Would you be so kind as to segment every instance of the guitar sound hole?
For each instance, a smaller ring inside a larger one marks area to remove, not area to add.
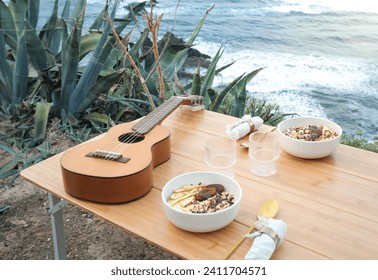
[[[119,136],[118,139],[120,142],[129,144],[136,143],[143,141],[145,137],[144,136],[144,135],[133,132],[134,133],[126,133]]]

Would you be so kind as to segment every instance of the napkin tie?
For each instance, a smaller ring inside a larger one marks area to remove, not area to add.
[[[226,126],[226,134],[232,139],[237,140],[243,137],[249,133],[253,131],[258,129],[263,123],[263,119],[261,117],[255,116],[257,117],[252,117],[249,115],[244,115],[240,120],[230,126]]]
[[[282,220],[278,220],[270,218],[259,217],[255,224],[255,231],[250,234],[245,235],[248,238],[255,238],[252,246],[246,255],[244,259],[247,260],[267,260],[271,257],[274,252],[282,242],[287,230],[287,226]]]

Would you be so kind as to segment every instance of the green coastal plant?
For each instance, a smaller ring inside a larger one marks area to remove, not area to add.
[[[341,143],[350,146],[378,153],[378,136],[375,136],[373,142],[369,142],[368,140],[364,138],[364,132],[360,130],[358,131],[357,131],[353,134],[349,135],[347,134],[343,134],[341,139]]]
[[[273,126],[277,126],[285,117],[297,115],[296,113],[283,113],[280,109],[279,104],[271,103],[265,99],[260,99],[252,96],[248,96],[246,104],[246,110],[245,108],[246,113],[252,116],[260,116],[263,120],[265,124]]]
[[[35,125],[32,134],[35,139],[44,139],[46,135],[46,130],[49,114],[50,109],[52,105],[51,103],[43,102],[39,102],[36,104],[35,121]]]
[[[214,77],[233,63],[221,67],[217,65],[224,51],[221,47],[211,60],[204,76],[197,73],[192,82],[182,88],[177,73],[183,66],[194,43],[209,13],[214,6],[209,9],[197,24],[188,40],[182,44],[172,43],[173,33],[167,32],[159,41],[156,35],[162,16],[153,22],[152,9],[156,1],[147,1],[127,4],[128,14],[121,18],[116,18],[116,12],[120,7],[121,0],[106,1],[102,10],[89,29],[89,33],[83,34],[86,0],[75,0],[75,6],[71,10],[71,0],[66,0],[61,15],[58,15],[59,0],[55,0],[51,15],[38,33],[36,29],[39,12],[40,2],[31,0],[20,1],[10,0],[8,6],[1,0],[0,7],[0,114],[21,124],[13,135],[6,137],[0,134],[1,149],[13,157],[10,161],[0,168],[0,178],[16,176],[21,169],[56,153],[51,147],[51,140],[45,130],[53,118],[59,118],[59,127],[77,142],[82,142],[92,135],[104,132],[117,123],[133,120],[148,113],[152,108],[171,96],[184,93],[202,95],[207,109],[239,117],[247,112],[248,100],[246,85],[261,69],[242,75],[227,85],[219,93],[213,87]],[[148,15],[145,29],[134,42],[130,42],[131,31],[125,34],[126,27],[136,28],[141,26],[137,21],[145,15]],[[24,158],[31,152],[36,155],[30,158]],[[150,15],[145,11],[149,3]],[[150,42],[151,31],[155,34]]]
[[[69,14],[71,1],[66,1],[61,17],[58,17],[58,0],[55,0],[54,7],[51,15],[38,35],[35,27],[39,9],[39,0],[29,7],[30,1],[10,1],[8,8],[2,1],[1,13],[5,15],[0,22],[2,32],[0,37],[3,57],[2,69],[6,76],[1,77],[1,107],[4,112],[11,112],[20,102],[26,98],[28,91],[41,97],[46,101],[52,103],[52,111],[61,114],[82,113],[90,109],[90,105],[103,94],[108,94],[110,89],[116,84],[121,88],[131,80],[126,79],[129,74],[124,71],[130,67],[131,62],[135,62],[138,68],[137,72],[146,82],[148,89],[136,98],[142,100],[151,92],[153,96],[159,96],[161,101],[165,99],[164,92],[167,87],[168,96],[178,94],[176,88],[168,86],[177,78],[177,72],[184,64],[189,50],[200,31],[208,14],[213,7],[209,9],[197,25],[189,39],[182,45],[169,45],[169,33],[162,38],[163,46],[160,55],[157,50],[156,33],[162,17],[154,23],[152,13],[152,4],[150,15],[147,14],[147,26],[153,34],[153,45],[154,61],[152,66],[148,68],[140,56],[141,51],[148,36],[147,28],[134,45],[128,50],[129,36],[124,36],[121,43],[117,41],[125,27],[134,20],[144,9],[147,2],[136,3],[128,5],[130,13],[122,19],[115,19],[115,13],[121,1],[107,1],[104,8],[89,29],[101,32],[82,35],[86,1],[82,0],[77,1],[73,13]],[[191,93],[204,96],[206,107],[211,110],[218,111],[227,94],[232,93],[234,97],[233,109],[227,113],[238,117],[243,113],[246,95],[245,86],[250,79],[257,74],[260,69],[238,78],[225,87],[219,94],[211,89],[215,76],[232,64],[216,69],[217,64],[224,50],[220,49],[214,56],[197,92]],[[10,50],[14,57],[14,62],[20,67],[13,67],[16,71],[12,71],[11,62],[5,54],[6,46],[14,46]],[[13,82],[14,78],[24,76],[23,83],[24,87],[29,83],[29,89],[17,90],[23,84]],[[91,58],[83,70],[79,66],[80,62],[92,51]],[[26,73],[30,62],[36,77],[31,78]],[[19,14],[29,16],[30,20],[22,21],[16,20]],[[140,83],[133,82],[133,86],[140,92]],[[122,53],[126,51],[129,56],[127,61]],[[160,95],[156,86],[158,79],[159,81]],[[115,26],[110,25],[116,21],[121,24]],[[132,107],[137,107],[135,102],[131,101]],[[160,99],[154,98],[154,102],[158,103]],[[113,9],[109,15],[110,5]],[[17,94],[22,91],[22,95]],[[151,71],[155,69],[160,71]]]
[[[0,167],[0,180],[2,180],[2,185],[5,187],[11,187],[14,181],[22,170],[51,156],[62,151],[59,149],[53,149],[51,143],[51,139],[49,138],[43,142],[39,141],[39,145],[36,146],[36,142],[34,139],[26,138],[22,136],[14,136],[9,138],[8,141],[0,142],[0,150],[1,150],[10,156],[10,160]]]
[[[215,76],[235,63],[232,62],[217,69],[217,65],[224,51],[223,47],[220,47],[211,62],[204,76],[200,76],[200,66],[199,64],[194,74],[192,82],[187,85],[185,89],[191,89],[191,95],[199,95],[204,97],[204,104],[206,109],[238,117],[243,117],[246,106],[247,93],[246,86],[263,68],[256,69],[247,74],[243,74],[235,79],[223,88],[222,88],[220,92],[213,88],[213,83]]]
[[[8,205],[4,205],[6,206],[0,206],[0,215],[3,211],[4,212],[8,209],[12,207]]]
[[[17,19],[17,11],[24,12],[25,13],[26,8],[23,1],[11,1],[8,8],[2,0],[0,3],[0,81],[0,95],[1,109],[6,112],[12,112],[10,105],[19,104],[25,97],[27,92],[28,72],[29,63],[26,48],[26,38],[25,33],[26,25],[24,20],[19,17]],[[7,44],[14,47],[18,52],[8,54]],[[13,19],[12,12],[15,17],[15,20]]]
[[[200,67],[198,66],[193,77],[193,81],[186,88],[191,87],[191,94],[204,96],[204,102],[206,109],[241,118],[244,114],[249,114],[252,116],[259,116],[263,119],[265,124],[276,125],[286,116],[293,115],[292,113],[286,114],[282,113],[278,105],[268,103],[267,100],[254,98],[252,95],[247,92],[246,87],[247,85],[263,68],[256,69],[247,74],[243,74],[236,78],[223,88],[217,91],[216,89],[212,88],[214,77],[233,64],[233,62],[217,69],[216,66],[223,51],[220,47],[204,77],[201,77],[200,72]]]
[[[84,20],[86,0],[78,0],[71,15],[69,12],[71,1],[66,1],[61,17],[57,16],[58,0],[55,0],[52,14],[39,33],[35,30],[39,11],[39,1],[18,1],[12,0],[7,7],[3,1],[0,2],[0,96],[0,103],[3,114],[14,114],[16,107],[32,93],[40,96],[48,102],[52,102],[56,112],[64,111],[68,113],[83,112],[99,94],[99,89],[108,89],[123,78],[123,65],[116,66],[120,62],[114,59],[120,51],[116,46],[115,37],[110,35],[110,24],[106,20],[101,31],[82,35],[82,29]],[[148,2],[146,1],[132,6],[133,9],[117,27],[117,32],[121,33],[124,29],[133,19],[134,15],[139,13]],[[121,0],[114,0],[112,6],[112,11],[108,16],[113,20]],[[90,52],[94,53],[84,69],[80,68],[80,63]],[[101,14],[103,16],[107,15],[110,4],[108,0]],[[98,22],[91,27],[99,26]],[[32,66],[31,71],[28,66]]]

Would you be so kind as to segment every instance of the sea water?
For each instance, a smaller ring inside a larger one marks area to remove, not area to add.
[[[193,47],[213,57],[220,47],[225,48],[218,67],[236,61],[233,65],[221,73],[214,82],[214,86],[223,86],[242,74],[250,72],[258,68],[264,68],[247,86],[249,94],[280,105],[280,109],[285,113],[296,113],[302,116],[315,116],[327,118],[340,124],[346,133],[352,134],[359,130],[365,132],[365,137],[372,140],[378,133],[378,4],[371,0],[258,0],[254,1],[248,0],[233,1],[219,0],[213,2],[198,0],[181,0],[177,6],[178,1],[160,1],[154,10],[156,15],[164,14],[159,36],[170,30],[178,37],[188,38],[197,24],[211,6],[215,5],[208,15]],[[89,26],[103,7],[105,0],[87,0],[85,25]],[[40,16],[43,23],[51,10],[54,1],[41,0],[42,11]],[[132,1],[123,1],[117,15],[121,16],[127,13],[123,6]],[[143,29],[144,22],[140,21],[140,30],[133,30],[136,34]]]

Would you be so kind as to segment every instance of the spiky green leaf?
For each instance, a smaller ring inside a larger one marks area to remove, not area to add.
[[[53,103],[39,102],[36,105],[35,120],[35,124],[33,132],[33,137],[36,139],[44,139],[46,134],[47,123],[50,109]]]
[[[100,13],[96,18],[92,24],[89,28],[89,31],[92,32],[97,32],[101,30],[101,28],[103,28],[106,23],[106,18],[108,14],[109,6],[108,0],[103,9]]]
[[[2,30],[6,36],[5,39],[6,42],[12,49],[17,50],[17,35],[15,30],[16,30],[11,13],[8,8],[2,0],[0,3],[0,30]]]
[[[255,70],[254,70],[245,76],[233,87],[232,92],[234,96],[234,100],[233,107],[231,112],[231,116],[232,115],[236,117],[243,117],[246,104],[247,94],[246,85],[264,68],[260,68]]]
[[[40,72],[45,71],[51,67],[55,65],[55,60],[53,56],[48,52],[46,52],[43,46],[41,41],[38,36],[35,29],[31,26],[28,21],[26,24],[26,45],[28,53],[30,60],[30,62],[35,69]]]
[[[225,50],[221,47],[220,47],[211,62],[207,70],[202,82],[201,96],[205,97],[204,98],[204,104],[206,108],[209,106],[209,99],[206,94],[208,89],[212,88],[213,81],[216,74],[216,67],[218,62],[224,51]]]
[[[82,36],[82,37],[80,41],[81,45],[80,46],[80,60],[81,60],[89,53],[94,50],[98,42],[101,37],[101,34],[99,33],[92,33],[94,32]]]
[[[50,49],[51,52],[55,53],[56,49],[56,47],[53,48],[55,35],[57,23],[58,21],[58,0],[55,0],[51,15],[44,25],[41,29],[39,36],[41,39],[46,48]]]
[[[187,57],[188,52],[189,48],[184,48],[184,49],[180,51],[175,55],[173,59],[169,51],[174,51],[174,49],[172,49],[168,50],[167,54],[163,53],[161,56],[160,62],[164,73],[164,77],[169,81],[173,79],[175,74],[176,73],[181,69],[184,64]],[[194,42],[197,37],[198,36],[201,29],[210,10],[205,13],[205,14],[197,25],[189,38],[186,42],[186,46],[191,46]]]
[[[17,104],[21,102],[27,94],[28,73],[29,61],[27,52],[25,30],[26,32],[26,1],[10,1],[8,6],[11,16],[13,20],[17,36],[17,48],[14,74],[13,81],[13,89],[12,104]]]
[[[121,82],[123,78],[125,73],[125,69],[122,69],[117,71],[109,73],[109,74],[99,79],[96,83],[90,90],[84,99],[83,99],[78,108],[79,111],[83,111],[97,98],[102,94],[106,94],[109,89],[116,84]]]
[[[4,32],[0,30],[0,103],[4,109],[6,107],[12,102],[13,88],[13,72],[6,58],[6,54],[7,50],[5,48],[5,43]]]
[[[33,28],[36,28],[37,26],[38,21],[39,13],[40,0],[35,0],[31,1],[28,1],[28,11],[27,15],[28,17],[28,21]]]
[[[109,117],[105,114],[100,113],[96,112],[92,112],[90,113],[85,115],[84,118],[92,122],[102,123],[107,125],[109,122]]]
[[[26,40],[25,31],[18,36],[17,44],[18,42],[18,47],[16,55],[16,59],[15,66],[13,84],[13,93],[12,104],[18,104],[26,97],[27,93],[27,89],[29,70],[28,72],[29,66],[29,58],[27,53]]]
[[[194,95],[200,95],[201,93],[201,80],[200,71],[200,67],[198,66],[196,70],[196,71],[193,76],[192,87],[191,94]]]
[[[15,156],[16,154],[17,156],[17,152],[15,151],[10,147],[9,146],[2,143],[0,143],[0,149],[1,149],[9,153],[10,154]]]
[[[14,176],[19,174],[20,172],[21,171],[17,168],[18,169],[12,169],[3,173],[1,171],[0,174],[0,179],[3,179],[10,176]]]
[[[151,105],[150,104],[148,101],[140,100],[142,99],[124,98],[116,98],[109,96],[109,100],[113,101],[115,100],[119,103],[132,108],[135,111],[141,116],[145,116],[148,112],[145,110],[141,108],[147,106]]]
[[[104,47],[105,47],[108,41],[109,33],[111,29],[110,23],[107,23],[102,35],[94,51],[91,59],[88,63],[81,77],[70,98],[69,112],[77,112],[86,108],[82,106],[83,101],[88,99],[89,92],[95,84],[98,77],[102,69],[103,65],[107,58],[109,52],[104,51]],[[116,0],[114,4],[111,16],[110,15],[111,19],[114,19],[116,11],[119,5],[120,0]],[[87,100],[85,103],[87,104]]]
[[[80,36],[77,25],[75,25],[67,40],[64,49],[62,53],[62,83],[60,101],[60,108],[66,111],[69,111],[70,101],[71,95],[75,88],[77,84],[78,73],[78,69],[80,60],[79,58],[80,54]]]
[[[219,107],[223,101],[226,96],[237,83],[241,80],[244,75],[243,73],[242,75],[241,75],[235,79],[224,88],[219,94],[215,101],[215,102],[212,103],[210,107],[210,110],[215,111],[217,111]]]

